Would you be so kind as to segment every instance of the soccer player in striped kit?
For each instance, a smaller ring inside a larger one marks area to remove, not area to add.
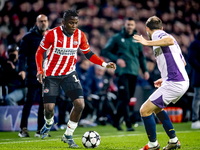
[[[170,103],[176,103],[183,95],[187,90],[189,86],[189,79],[185,67],[186,64],[180,48],[178,44],[174,38],[170,35],[163,31],[162,22],[158,17],[154,16],[148,19],[146,23],[146,29],[151,41],[145,39],[141,36],[135,34],[133,38],[138,42],[144,45],[149,46],[153,46],[154,53],[158,67],[161,73],[161,79],[154,82],[155,87],[159,87],[140,108],[140,113],[142,117],[149,140],[148,144],[140,150],[159,150],[160,146],[157,140],[156,135],[156,125],[154,117],[152,113],[155,113],[163,125],[166,132],[169,137],[169,141],[166,147],[163,147],[163,150],[179,149],[181,146],[176,135],[171,121],[168,115],[163,109]]]
[[[112,62],[106,63],[91,51],[86,37],[84,33],[81,30],[77,29],[78,25],[78,12],[75,10],[68,10],[64,13],[63,18],[62,25],[48,31],[44,36],[41,42],[36,54],[37,71],[37,78],[40,83],[43,84],[44,88],[43,92],[44,96],[44,117],[46,122],[41,131],[41,135],[43,140],[48,134],[50,129],[54,122],[54,110],[56,99],[60,91],[60,86],[64,90],[65,94],[70,97],[73,103],[73,107],[70,114],[70,119],[67,125],[66,131],[62,137],[61,140],[69,144],[69,147],[79,147],[74,141],[72,135],[78,124],[82,112],[84,108],[84,104],[83,91],[77,74],[75,70],[75,66],[77,58],[77,50],[80,49],[90,61],[103,67],[116,69],[116,65]],[[43,58],[43,53],[47,50],[47,57],[44,63],[44,71],[42,66]]]

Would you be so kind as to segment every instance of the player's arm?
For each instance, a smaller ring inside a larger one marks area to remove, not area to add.
[[[95,64],[97,64],[103,67],[116,69],[116,67],[115,63],[111,62],[107,63],[100,58],[89,49],[90,50],[84,51],[83,52],[86,58]]]
[[[154,41],[144,39],[142,35],[138,36],[140,35],[134,35],[133,37],[136,41],[137,42],[138,42],[146,46],[164,46],[162,47],[167,46],[174,45],[174,41],[171,37],[167,35],[168,36],[163,36],[161,39],[157,40],[152,40]]]
[[[42,81],[43,77],[44,79],[45,77],[42,64],[43,64],[43,55],[48,48],[52,45],[53,41],[53,36],[54,36],[52,32],[46,32],[46,33],[43,38],[41,42],[40,41],[40,46],[38,48],[35,56],[36,60],[37,70],[37,76],[36,74],[37,80],[42,84],[43,82]]]

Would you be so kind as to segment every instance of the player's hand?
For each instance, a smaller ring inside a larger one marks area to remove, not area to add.
[[[155,87],[158,88],[160,87],[163,81],[162,79],[159,79],[155,81],[154,84]]]
[[[112,62],[108,62],[110,63],[107,63],[106,68],[114,68],[112,69],[116,70],[116,64]]]
[[[45,79],[45,76],[43,72],[43,74],[39,73],[36,75],[38,82],[41,82],[39,83],[43,84],[43,79]]]
[[[25,80],[26,74],[26,72],[24,71],[20,71],[19,74],[22,78],[24,80]]]
[[[134,35],[133,37],[136,41],[134,42],[138,43],[142,43],[140,44],[147,46],[148,44],[147,45],[147,40],[142,37],[144,36],[140,35],[141,36],[137,35]]]
[[[117,60],[117,64],[122,68],[126,67],[126,64],[124,60],[120,58]]]

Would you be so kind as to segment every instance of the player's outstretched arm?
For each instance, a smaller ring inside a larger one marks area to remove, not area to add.
[[[101,66],[107,68],[113,68],[115,71],[116,67],[115,63],[111,62],[107,63],[100,58],[89,49],[88,51],[83,51],[84,54],[86,58],[92,62],[93,63]]]
[[[153,41],[148,40],[144,39],[142,35],[138,36],[140,35],[134,35],[133,37],[136,41],[137,42],[138,42],[146,46],[167,46],[174,45],[174,40],[169,36],[165,36],[161,39]]]

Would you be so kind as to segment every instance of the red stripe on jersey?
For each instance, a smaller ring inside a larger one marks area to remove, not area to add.
[[[63,73],[61,74],[64,75],[69,71],[72,64],[73,64],[74,56],[70,56],[69,60],[65,69]]]
[[[53,50],[51,50],[48,56],[46,57],[48,57],[47,62],[48,65],[49,63],[50,57],[52,54]]]
[[[67,42],[66,47],[70,48],[68,47],[70,47],[70,43],[71,37],[67,37]]]
[[[74,65],[75,67],[76,61],[78,59],[74,58],[74,61],[72,65],[70,70],[73,70]]]
[[[61,63],[55,73],[54,76],[58,76],[58,75],[63,67],[64,67],[65,61],[66,63],[67,56],[63,56]]]
[[[52,73],[60,57],[60,55],[56,54],[54,54],[53,57],[53,59],[52,59],[46,72],[46,76],[51,76]]]

